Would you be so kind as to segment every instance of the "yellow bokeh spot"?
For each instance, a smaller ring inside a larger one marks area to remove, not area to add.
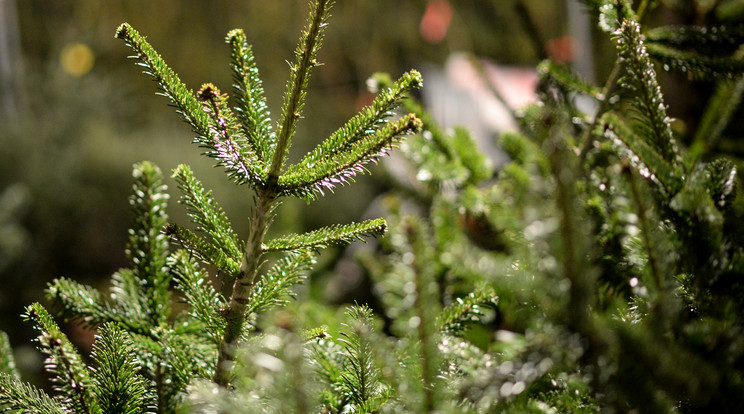
[[[60,63],[64,71],[74,76],[81,76],[89,72],[93,67],[95,59],[92,49],[88,45],[81,43],[72,43],[66,45],[62,50],[60,56]]]

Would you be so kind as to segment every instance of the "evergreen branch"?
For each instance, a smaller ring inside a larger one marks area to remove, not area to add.
[[[467,183],[478,183],[489,178],[493,175],[493,166],[487,156],[480,151],[477,144],[466,128],[455,127],[453,132],[446,131],[431,116],[416,99],[409,98],[402,101],[402,107],[407,111],[414,114],[421,120],[423,133],[412,136],[406,140],[405,154],[415,154],[419,171],[422,175],[431,174],[431,181],[454,182],[460,185]],[[392,87],[392,80],[385,74],[377,73],[369,82],[371,91]],[[418,162],[418,157],[424,159]]]
[[[69,413],[68,408],[59,406],[59,402],[42,391],[30,385],[23,382],[9,374],[4,372],[0,372],[0,411],[5,412],[11,411],[21,413],[28,412],[38,414],[65,414]]]
[[[218,270],[223,271],[232,277],[240,274],[240,265],[234,258],[230,257],[217,245],[208,242],[203,239],[190,230],[183,227],[177,224],[172,223],[165,227],[164,233],[174,242],[179,244],[185,249],[205,263],[215,266]]]
[[[187,388],[196,378],[208,378],[216,360],[216,350],[213,343],[204,340],[204,336],[185,334],[171,330],[164,330],[157,343],[158,351],[154,364],[155,370],[154,375],[148,373],[145,377],[149,379],[150,375],[154,377],[155,395],[157,395],[157,404],[162,412],[173,412],[178,410],[187,396]]]
[[[619,56],[619,64],[627,71],[620,80],[620,84],[624,87],[632,98],[633,107],[640,120],[635,127],[642,129],[642,136],[659,151],[663,158],[669,162],[676,163],[681,159],[671,130],[670,119],[666,114],[667,107],[664,103],[660,87],[657,81],[655,71],[643,41],[639,25],[636,21],[625,19],[622,23],[620,28],[614,34]]]
[[[61,310],[61,314],[64,318],[79,321],[86,327],[94,327],[106,322],[118,322],[135,332],[149,335],[151,326],[148,321],[140,318],[133,314],[127,314],[112,307],[102,296],[98,290],[90,286],[81,284],[65,278],[57,278],[47,288],[47,295]]]
[[[595,86],[582,79],[580,75],[567,65],[558,64],[550,60],[543,60],[538,66],[538,71],[541,77],[548,77],[569,90],[583,94],[588,95],[597,100],[601,100],[605,97],[600,90]]]
[[[719,210],[722,210],[732,205],[736,198],[738,185],[737,174],[737,168],[731,161],[724,159],[717,159],[710,163],[706,164],[706,175],[708,179],[704,187]]]
[[[161,94],[169,99],[197,135],[196,142],[202,144],[208,143],[210,139],[210,126],[209,116],[202,110],[202,106],[192,91],[186,87],[172,69],[166,64],[162,58],[143,37],[127,23],[123,23],[116,31],[116,37],[124,40],[137,54],[136,58],[140,61],[138,65],[145,68],[144,73],[152,77],[158,84],[161,90]]]
[[[428,228],[416,218],[410,217],[405,221],[404,226],[406,241],[414,255],[415,260],[410,264],[413,277],[412,281],[416,292],[411,292],[413,317],[409,321],[409,329],[413,330],[419,345],[420,380],[423,388],[422,403],[425,412],[433,412],[437,407],[437,401],[442,398],[436,392],[439,380],[437,375],[439,360],[437,345],[439,341],[438,334],[435,330],[435,315],[440,313],[438,297],[439,297],[438,286],[434,278],[436,274],[432,270],[432,262],[436,262],[434,248],[427,241]]]
[[[709,55],[730,54],[735,52],[744,41],[744,26],[663,26],[650,29],[644,33],[646,39],[650,42],[679,49],[689,49],[701,51]]]
[[[162,180],[162,174],[157,166],[147,161],[134,165],[133,175],[135,180],[129,202],[135,217],[135,224],[129,231],[129,239],[126,254],[132,265],[132,274],[139,293],[128,297],[139,302],[148,319],[155,325],[166,322],[170,312],[168,287],[170,279],[166,266],[166,260],[168,253],[168,243],[161,230],[167,223],[168,218],[166,212],[168,198],[167,187]]]
[[[194,378],[209,378],[214,365],[217,350],[204,331],[204,324],[189,318],[180,318],[174,322],[172,327],[163,328],[158,331],[157,337],[151,337],[135,334],[130,334],[132,346],[141,366],[141,375],[148,380],[149,384],[146,395],[146,401],[153,401],[153,407],[157,405],[158,413],[168,413],[178,411],[186,396],[188,387]]]
[[[38,302],[26,307],[25,319],[34,321],[35,328],[39,331],[38,342],[40,351],[47,356],[44,362],[45,369],[52,375],[51,379],[54,390],[59,392],[64,405],[79,413],[96,413],[100,412],[95,400],[92,390],[92,384],[86,366],[75,348],[50,315]]]
[[[206,155],[218,160],[218,165],[225,168],[229,177],[239,184],[249,183],[255,188],[262,186],[266,180],[264,163],[260,161],[250,147],[240,125],[228,104],[228,94],[222,94],[216,86],[208,83],[203,85],[197,93],[197,97],[202,101],[203,111],[210,117],[210,133],[208,139],[200,145],[208,149]]]
[[[197,135],[195,142],[209,150],[207,154],[218,159],[219,163],[227,169],[229,175],[239,183],[249,182],[255,185],[266,180],[258,162],[251,152],[243,149],[240,140],[236,140],[237,133],[233,115],[224,107],[212,104],[222,103],[221,94],[219,101],[209,102],[213,93],[206,93],[206,104],[200,103],[195,94],[184,85],[172,69],[166,65],[161,57],[136,30],[125,22],[117,29],[116,37],[123,39],[136,52],[141,66],[145,67],[145,73],[153,77],[161,89],[163,95],[169,99]],[[205,101],[204,88],[201,97]]]
[[[110,295],[121,313],[128,315],[129,318],[142,321],[148,320],[148,297],[142,291],[142,286],[139,280],[131,269],[121,269],[112,275],[112,283]]]
[[[482,307],[494,307],[498,302],[498,297],[493,289],[489,288],[485,288],[472,292],[464,298],[457,298],[455,303],[443,308],[438,318],[438,328],[441,334],[446,335],[457,336],[463,333],[469,323],[477,322],[481,320],[484,315],[482,311]]]
[[[659,183],[663,193],[669,196],[676,194],[683,182],[683,173],[679,168],[679,164],[671,164],[654,148],[648,144],[646,140],[639,136],[624,122],[613,113],[607,112],[601,119],[597,133],[606,137],[630,151],[628,159],[643,176]]]
[[[312,249],[316,250],[328,247],[334,245],[341,245],[350,243],[355,240],[359,240],[364,241],[363,236],[378,236],[384,234],[387,228],[387,224],[384,219],[378,218],[365,221],[361,223],[353,223],[345,225],[335,225],[329,226],[303,234],[290,234],[272,240],[267,243],[264,248],[265,251],[282,251],[304,249]]]
[[[697,52],[685,51],[668,46],[651,42],[646,42],[646,46],[649,54],[661,62],[665,70],[677,71],[699,79],[734,79],[744,74],[744,59],[737,56],[710,56],[707,51],[702,52]]]
[[[101,326],[92,350],[92,356],[97,365],[93,373],[95,385],[94,392],[103,413],[140,414],[147,408],[146,394],[147,388],[147,381],[139,374],[140,368],[140,363],[136,356],[136,350],[130,337],[117,323],[108,323]]]
[[[296,61],[291,66],[291,72],[282,107],[282,115],[277,134],[277,142],[273,150],[271,165],[268,172],[270,180],[277,180],[281,172],[289,147],[291,139],[294,135],[297,122],[301,115],[304,104],[311,69],[320,64],[315,60],[323,38],[324,30],[330,9],[333,4],[333,0],[314,0],[311,4],[311,10],[306,29],[303,32],[296,51]]]
[[[300,250],[291,253],[277,262],[260,280],[252,289],[250,298],[246,310],[246,315],[257,314],[287,303],[286,296],[295,297],[290,289],[295,285],[302,282],[304,280],[306,272],[310,270],[315,263],[316,256],[311,250]]]
[[[170,266],[175,275],[176,288],[182,292],[186,301],[190,306],[190,314],[197,320],[202,322],[210,337],[215,344],[219,344],[220,336],[225,327],[224,319],[218,316],[218,310],[225,305],[224,301],[210,283],[204,270],[200,268],[196,262],[191,259],[189,253],[183,250],[179,250],[171,257]]]
[[[343,383],[343,370],[342,366],[344,359],[344,349],[334,341],[327,337],[327,333],[323,332],[322,334],[313,338],[308,340],[310,354],[309,363],[315,368],[315,372],[323,383],[325,389],[321,394],[320,398],[326,406],[330,408],[329,412],[343,412],[343,408],[347,406],[350,400],[349,396],[337,391]]]
[[[182,192],[182,203],[188,207],[189,216],[193,223],[197,225],[198,230],[211,237],[215,246],[222,250],[225,255],[236,262],[240,260],[243,248],[226,215],[222,209],[211,196],[211,191],[206,191],[201,182],[195,178],[189,166],[181,164],[174,171],[173,176],[177,181]]]
[[[340,341],[345,351],[345,358],[341,375],[344,390],[359,408],[367,406],[379,394],[382,387],[379,380],[379,369],[376,367],[372,350],[372,344],[371,335],[373,331],[372,324],[372,310],[365,306],[351,306],[347,312],[347,316],[352,320],[350,324],[343,324],[346,329],[340,333],[343,337]]]
[[[656,311],[652,316],[657,318],[664,323],[666,315],[662,308],[667,305],[666,300],[667,292],[667,278],[674,274],[674,266],[671,262],[671,258],[667,251],[666,241],[660,226],[657,224],[659,220],[656,209],[649,202],[648,198],[644,192],[645,188],[643,180],[638,180],[635,172],[626,168],[623,172],[627,179],[631,191],[630,193],[638,219],[639,236],[646,254],[646,268],[651,280],[646,281],[647,285],[657,294],[649,300],[652,308]],[[686,192],[681,191],[675,198],[679,205],[679,196]],[[676,204],[672,201],[670,205]],[[681,205],[676,207],[680,209]]]
[[[732,116],[740,103],[744,92],[744,76],[740,76],[732,85],[730,81],[721,81],[717,84],[716,89],[709,101],[701,118],[700,124],[696,131],[689,151],[691,158],[698,159],[715,146],[720,138],[723,131],[731,120]]]
[[[549,128],[546,132],[553,148],[549,155],[551,175],[555,184],[555,206],[558,210],[559,224],[557,233],[560,241],[556,250],[560,256],[562,277],[570,282],[568,293],[568,311],[572,317],[567,324],[569,329],[584,335],[592,335],[592,326],[590,312],[596,299],[592,288],[595,284],[592,272],[587,263],[588,239],[582,231],[582,221],[579,194],[577,190],[578,180],[576,174],[578,170],[575,154],[566,141],[568,120],[553,108],[546,108],[545,116]]]
[[[403,134],[419,132],[423,123],[414,115],[410,114],[398,120],[387,124],[376,131],[373,135],[367,136],[349,145],[347,149],[320,160],[314,166],[295,164],[285,174],[280,177],[278,182],[280,194],[285,195],[293,195],[310,200],[314,198],[325,189],[332,189],[337,185],[345,183],[358,173],[363,172],[365,164],[375,161],[386,154],[392,147],[403,139]]]
[[[449,140],[448,135],[441,126],[440,124],[435,121],[431,115],[417,100],[411,99],[404,99],[401,104],[405,111],[415,114],[421,121],[422,125],[421,129],[425,131],[430,145],[433,145],[451,161],[456,159],[456,153]],[[381,89],[393,88],[393,82],[390,76],[384,73],[377,73],[368,81],[371,91],[375,92]]]
[[[0,373],[8,374],[12,378],[20,379],[20,374],[17,369],[15,362],[15,360],[8,335],[4,332],[0,330]]]
[[[586,3],[595,3],[589,7],[596,8],[598,15],[598,24],[600,29],[607,33],[612,33],[619,29],[623,20],[628,19],[639,21],[637,16],[632,9],[632,4],[627,0],[613,1],[615,0],[590,0]]]
[[[411,90],[420,88],[424,82],[419,71],[412,70],[404,75],[393,84],[386,88],[378,94],[372,104],[364,108],[341,128],[335,132],[304,157],[298,164],[312,167],[317,161],[331,156],[335,153],[345,151],[355,142],[374,133],[380,126],[385,124],[385,118],[391,116],[393,111]]]
[[[276,137],[271,128],[269,112],[257,66],[254,60],[252,48],[248,43],[244,32],[238,28],[229,32],[226,40],[231,49],[234,86],[237,96],[237,106],[235,110],[242,125],[243,132],[252,151],[262,163],[268,162],[270,155],[270,150],[275,144]]]

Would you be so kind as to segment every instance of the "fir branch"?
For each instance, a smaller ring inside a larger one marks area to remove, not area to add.
[[[38,342],[40,351],[47,356],[44,362],[45,369],[52,375],[52,382],[54,390],[59,392],[63,403],[67,407],[78,413],[99,413],[100,411],[96,403],[92,389],[92,385],[87,368],[81,357],[67,337],[59,328],[47,311],[38,302],[26,307],[25,319],[34,321],[35,328],[39,331]]]
[[[657,81],[655,71],[643,41],[639,25],[636,21],[625,19],[622,23],[620,28],[614,34],[619,56],[619,63],[626,71],[619,82],[632,98],[631,101],[639,120],[634,126],[649,143],[656,148],[665,160],[672,163],[680,162],[680,156],[671,130],[670,119],[666,114],[667,107],[664,103],[660,87]]]
[[[187,251],[180,250],[172,255],[169,265],[175,276],[176,288],[182,292],[186,301],[190,306],[190,314],[197,320],[201,321],[209,336],[215,344],[218,344],[225,327],[224,319],[218,316],[218,310],[225,305],[224,301],[208,280],[206,272],[192,259]]]
[[[254,60],[252,48],[248,43],[244,32],[238,28],[229,32],[226,39],[231,48],[232,64],[234,80],[234,88],[237,95],[237,106],[235,110],[241,123],[243,133],[247,139],[247,143],[260,162],[267,163],[270,157],[270,150],[275,144],[276,137],[271,128],[269,112],[257,66]]]
[[[648,144],[646,140],[639,136],[618,117],[614,113],[608,112],[602,117],[597,133],[608,138],[617,145],[619,143],[630,152],[628,159],[643,176],[658,183],[663,194],[670,196],[675,194],[681,187],[684,178],[683,173],[680,169],[678,164],[671,164],[654,148]]]
[[[198,229],[210,237],[215,248],[220,249],[228,257],[236,262],[240,260],[243,248],[226,215],[222,209],[211,196],[211,191],[206,191],[200,181],[195,178],[189,166],[181,164],[174,171],[173,176],[177,181],[182,192],[181,202],[188,207],[189,216]]]
[[[436,281],[441,266],[435,245],[429,242],[433,239],[430,226],[420,218],[413,216],[403,216],[398,224],[391,226],[391,231],[396,230],[388,238],[395,255],[391,261],[391,268],[386,271],[383,281],[381,296],[386,306],[386,312],[394,321],[392,332],[396,335],[407,338],[414,345],[406,350],[406,361],[402,363],[411,367],[415,374],[405,373],[401,379],[396,379],[386,376],[385,378],[395,389],[410,388],[405,394],[406,411],[433,412],[440,407],[439,354],[437,347],[440,337],[437,331],[436,317],[441,312],[439,287]]]
[[[724,218],[720,211],[726,204],[727,192],[729,198],[736,187],[736,171],[731,164],[697,164],[686,177],[684,184],[680,190],[669,202],[669,207],[687,216],[691,221],[688,225],[694,226],[698,237],[707,237],[713,240],[721,235]],[[716,230],[711,233],[711,227]]]
[[[173,223],[172,223],[165,227],[164,233],[174,242],[179,244],[185,249],[205,263],[211,264],[221,271],[225,272],[232,277],[240,274],[240,264],[233,258],[228,256],[221,247],[206,241],[190,230]]]
[[[310,357],[309,362],[315,368],[315,372],[323,383],[324,388],[320,396],[323,406],[331,412],[342,412],[345,407],[350,403],[350,396],[339,391],[340,385],[344,382],[342,365],[345,359],[344,348],[331,339],[325,333],[321,336],[316,336],[309,344]]]
[[[556,63],[550,60],[544,60],[539,64],[537,68],[541,78],[546,76],[571,91],[582,94],[588,95],[597,100],[601,100],[605,97],[600,90],[594,85],[590,84],[577,73],[569,66]]]
[[[374,133],[379,127],[385,124],[385,119],[392,115],[392,111],[396,108],[411,90],[420,88],[423,83],[422,75],[417,71],[413,70],[406,73],[394,83],[380,92],[376,97],[372,104],[364,108],[341,128],[335,132],[304,157],[298,164],[311,167],[317,162],[338,152],[345,151],[355,142]]]
[[[735,52],[744,41],[744,26],[664,26],[652,28],[644,33],[647,40],[654,43],[668,46],[680,49],[690,49],[704,52],[709,55],[731,54]]]
[[[276,146],[273,148],[272,161],[268,172],[270,180],[277,180],[281,172],[289,147],[291,139],[294,135],[297,122],[301,115],[304,104],[311,69],[319,64],[316,59],[317,54],[321,44],[330,9],[333,4],[333,0],[314,0],[311,4],[311,10],[306,29],[303,32],[296,51],[296,61],[291,66],[291,74],[284,97],[281,120],[278,127]]]
[[[403,152],[415,158],[420,178],[431,176],[430,181],[444,183],[454,182],[458,186],[468,183],[477,183],[493,176],[493,166],[485,155],[479,150],[478,146],[465,128],[455,127],[453,132],[446,131],[431,116],[416,99],[405,99],[401,101],[403,108],[421,120],[423,132],[408,138],[403,148]],[[377,73],[368,82],[371,91],[376,91],[382,88],[391,88],[393,83],[389,76],[382,73]]]
[[[235,124],[234,119],[225,107],[216,112],[208,106],[206,111],[193,92],[184,85],[172,69],[168,67],[161,57],[138,32],[125,22],[117,29],[116,37],[124,40],[137,54],[136,58],[140,60],[139,65],[145,68],[144,73],[153,77],[161,89],[163,95],[169,99],[197,135],[195,142],[209,150],[207,154],[218,159],[220,164],[226,167],[230,176],[240,183],[248,182],[259,185],[250,179],[262,180],[265,178],[257,160],[253,154],[242,147],[236,137],[232,136]]]
[[[592,335],[592,326],[590,312],[596,299],[592,289],[594,275],[587,263],[587,255],[591,245],[582,228],[586,223],[582,221],[579,193],[577,187],[577,158],[567,142],[568,120],[565,115],[554,108],[545,108],[544,117],[549,128],[546,132],[552,148],[549,156],[550,167],[555,187],[555,206],[558,211],[559,223],[558,232],[559,242],[556,255],[561,265],[562,277],[569,281],[568,313],[572,316],[568,322],[568,328],[583,335]]]
[[[172,69],[166,64],[162,58],[143,37],[127,23],[123,23],[116,31],[116,37],[124,40],[137,54],[134,58],[140,61],[138,65],[145,68],[144,73],[152,77],[158,84],[161,90],[161,94],[169,99],[197,135],[196,142],[204,144],[210,141],[210,125],[209,116],[202,110],[202,106],[192,91],[186,87]]]
[[[42,391],[15,378],[11,375],[4,372],[0,372],[0,411],[5,412],[11,411],[22,413],[26,412],[40,414],[66,414],[70,411],[65,407],[61,407],[57,401]]]
[[[61,314],[64,318],[79,321],[86,327],[94,327],[106,322],[112,321],[120,323],[133,331],[148,335],[151,327],[148,321],[140,318],[135,314],[129,314],[121,312],[104,299],[98,290],[90,286],[81,284],[66,278],[57,278],[47,287],[47,297],[53,301],[61,310]]]
[[[0,373],[7,374],[13,378],[20,379],[20,374],[17,369],[15,362],[15,360],[8,335],[4,332],[0,330]]]
[[[494,167],[489,156],[480,149],[476,140],[467,128],[463,127],[454,127],[450,134],[449,140],[456,155],[454,164],[466,171],[466,179],[460,182],[460,185],[471,184],[477,185],[482,183],[490,178],[494,176]],[[442,180],[445,183],[450,180]]]
[[[158,407],[161,407],[161,412],[176,412],[186,396],[187,387],[197,378],[208,378],[216,360],[216,351],[213,344],[203,341],[203,338],[192,335],[184,335],[171,330],[163,332],[158,344],[162,350],[157,361],[158,365],[155,377],[156,385],[156,393],[158,397]]]
[[[345,357],[342,375],[344,392],[348,393],[352,400],[357,406],[356,411],[370,412],[364,409],[380,394],[382,386],[379,380],[379,370],[376,366],[372,350],[372,310],[365,306],[352,306],[347,311],[347,315],[351,320],[351,324],[343,324],[346,329],[341,332],[342,337],[340,341],[345,351]]]
[[[737,174],[737,168],[731,161],[724,159],[717,159],[705,166],[707,179],[707,183],[704,187],[711,197],[718,209],[722,210],[732,205],[736,198],[738,185]]]
[[[598,24],[601,30],[607,33],[611,33],[619,29],[623,20],[628,19],[638,21],[638,18],[635,14],[632,8],[632,4],[627,0],[621,0],[617,1],[613,0],[591,0],[587,3],[594,3],[593,7],[597,8],[598,14]]]
[[[698,79],[734,79],[740,77],[744,72],[744,59],[737,56],[710,56],[708,51],[699,52],[685,51],[668,46],[651,42],[645,42],[649,55],[660,61],[666,71],[677,71]]]
[[[93,372],[93,378],[95,383],[94,392],[103,413],[138,414],[146,410],[148,404],[146,399],[147,389],[147,381],[139,374],[140,368],[140,363],[136,356],[136,350],[130,337],[117,323],[108,323],[101,326],[92,350],[92,356],[97,366]]]
[[[448,135],[444,130],[439,123],[436,122],[428,111],[415,99],[403,99],[402,106],[405,111],[415,114],[421,121],[422,125],[420,130],[425,131],[426,139],[429,145],[433,145],[450,160],[456,159],[455,151],[452,147],[448,139]],[[368,82],[369,88],[373,93],[383,89],[393,88],[393,82],[390,76],[384,73],[376,73]]]
[[[482,320],[484,315],[482,311],[482,307],[493,307],[497,305],[498,301],[498,297],[492,288],[484,288],[472,292],[463,298],[457,298],[455,302],[442,309],[437,321],[438,328],[441,334],[455,336],[462,334],[468,324]]]
[[[287,303],[285,297],[295,297],[290,288],[304,280],[306,272],[310,270],[316,261],[316,256],[311,250],[299,250],[290,253],[285,257],[278,261],[260,280],[252,289],[250,299],[245,311],[247,315],[257,314]]]
[[[335,153],[329,157],[318,161],[313,165],[295,164],[284,174],[279,178],[278,184],[280,195],[294,195],[309,200],[313,199],[325,189],[332,190],[335,186],[344,184],[358,173],[365,171],[364,167],[367,163],[375,161],[386,154],[390,148],[402,140],[403,134],[419,132],[423,124],[415,115],[409,114],[396,121],[389,123],[376,131],[373,135],[367,136],[349,145],[345,151]]]
[[[147,296],[142,293],[142,286],[132,270],[130,269],[121,269],[112,275],[111,280],[111,288],[110,297],[115,303],[117,310],[133,319],[143,321],[148,320],[148,315]]]
[[[229,107],[227,94],[222,94],[216,86],[208,83],[203,85],[197,93],[197,97],[202,101],[204,113],[208,114],[211,122],[209,139],[200,145],[208,149],[206,155],[218,160],[218,165],[225,168],[229,177],[239,184],[249,183],[255,188],[262,186],[266,180],[264,163],[259,160],[251,149],[235,116]]]
[[[689,152],[692,159],[698,159],[714,147],[718,142],[724,130],[732,119],[732,117],[740,103],[744,92],[744,76],[741,76],[733,82],[727,81],[720,81],[716,86],[716,90],[710,98],[694,136]]]
[[[652,295],[642,298],[649,302],[651,321],[666,325],[670,323],[672,295],[676,295],[673,278],[679,269],[669,235],[665,233],[663,227],[658,224],[660,220],[658,210],[649,202],[649,198],[646,194],[647,189],[645,180],[639,180],[636,172],[630,169],[625,169],[623,173],[629,183],[631,200],[634,204],[640,238],[646,257],[646,272],[648,276],[647,280],[642,280],[651,291]],[[689,202],[691,191],[687,184],[670,202],[669,206],[679,211],[694,213],[696,209],[703,209],[707,207],[718,213],[709,197],[706,201],[710,206],[700,203],[700,194],[693,194],[693,202]],[[655,326],[661,332],[667,332],[666,328]]]
[[[335,225],[329,226],[303,234],[291,234],[280,237],[267,242],[264,248],[265,251],[282,251],[304,249],[312,249],[316,250],[328,247],[334,245],[341,245],[350,243],[355,240],[364,241],[363,236],[378,236],[384,234],[387,228],[387,224],[384,219],[379,218],[365,221],[361,223],[354,223],[343,225]]]
[[[171,279],[165,265],[168,252],[167,238],[160,232],[168,220],[166,212],[168,198],[167,187],[162,180],[162,174],[157,166],[147,161],[134,165],[133,174],[135,181],[129,202],[135,217],[135,224],[129,231],[129,239],[126,254],[132,265],[131,274],[134,278],[138,293],[133,295],[128,295],[130,299],[138,301],[147,318],[154,326],[167,321],[170,312],[168,286]]]

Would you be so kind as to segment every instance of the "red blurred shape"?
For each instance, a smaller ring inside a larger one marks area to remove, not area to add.
[[[452,7],[448,0],[431,0],[427,5],[425,12],[420,24],[420,32],[423,39],[429,43],[434,44],[440,43],[444,39],[446,35],[452,19],[453,13]]]
[[[569,36],[565,36],[549,40],[546,45],[546,52],[551,59],[558,63],[564,63],[573,62],[577,56],[575,42],[573,38]]]

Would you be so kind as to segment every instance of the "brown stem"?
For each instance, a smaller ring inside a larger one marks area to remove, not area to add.
[[[242,262],[240,267],[241,273],[234,283],[228,307],[224,312],[224,316],[227,322],[225,333],[219,347],[218,354],[218,360],[214,376],[214,381],[221,386],[225,386],[229,384],[231,372],[239,342],[243,331],[246,317],[245,313],[253,288],[258,281],[258,272],[261,265],[263,252],[262,247],[267,229],[271,221],[272,207],[276,197],[274,193],[268,190],[260,192],[257,196],[256,210],[251,223],[251,229],[247,240]]]

